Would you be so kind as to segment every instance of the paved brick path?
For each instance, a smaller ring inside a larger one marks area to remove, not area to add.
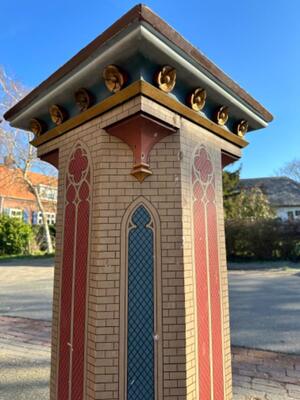
[[[300,356],[282,354],[273,352],[242,348],[240,347],[232,347],[233,374],[234,400],[283,400],[300,399]]]
[[[51,321],[46,321],[36,320],[24,318],[0,316],[0,341],[9,341],[17,345],[29,344],[45,346],[49,347],[50,343]]]
[[[232,347],[233,365],[234,400],[300,400],[300,356],[291,355],[286,355],[273,352]],[[13,317],[1,317],[0,318],[0,349],[5,345],[9,344],[10,349],[15,348],[16,358],[21,351],[29,351],[34,348],[49,350],[50,342],[51,323],[48,321],[44,321]]]

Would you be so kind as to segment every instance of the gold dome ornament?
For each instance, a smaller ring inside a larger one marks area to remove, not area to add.
[[[87,89],[83,88],[79,88],[74,94],[76,103],[79,108],[80,112],[82,112],[86,110],[91,106],[92,102],[92,97],[90,93]]]
[[[189,104],[191,108],[195,111],[200,111],[204,108],[206,100],[207,94],[206,95],[206,90],[201,88],[197,88],[190,94],[189,99]]]
[[[216,115],[216,121],[219,125],[224,126],[228,120],[228,107],[224,106],[222,106],[217,110]]]
[[[249,125],[247,121],[246,120],[242,120],[237,124],[236,131],[237,135],[241,137],[245,137],[243,136],[247,133]]]
[[[34,135],[38,137],[39,136],[46,130],[46,126],[44,122],[36,118],[34,118],[30,120],[29,127],[31,132],[35,134]]]
[[[176,69],[170,66],[165,66],[161,68],[161,69],[156,75],[155,79],[158,86],[161,90],[167,93],[171,92],[175,86],[176,82]]]
[[[49,110],[50,115],[51,119],[55,125],[59,125],[63,123],[66,119],[67,118],[67,114],[63,107],[56,105],[52,105]]]
[[[105,84],[107,88],[111,93],[115,93],[121,90],[124,85],[126,80],[126,76],[124,72],[118,67],[115,65],[109,65],[104,68],[103,74],[103,78],[105,82]]]

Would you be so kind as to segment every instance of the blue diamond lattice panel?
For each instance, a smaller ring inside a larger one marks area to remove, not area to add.
[[[127,400],[154,400],[154,341],[153,337],[154,327],[154,239],[153,230],[151,226],[151,216],[144,206],[140,205],[134,212],[129,225],[128,240],[128,313],[127,348]]]

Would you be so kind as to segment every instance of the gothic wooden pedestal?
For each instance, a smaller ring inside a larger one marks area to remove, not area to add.
[[[272,117],[266,110],[145,6],[136,6],[5,115],[12,125],[31,130],[36,134],[32,144],[37,147],[39,156],[59,168],[56,253],[54,287],[50,400],[94,400],[98,399],[143,400],[227,400],[231,399],[231,366],[227,280],[222,198],[222,167],[241,157],[241,149],[248,144],[244,138],[246,131],[265,127]]]

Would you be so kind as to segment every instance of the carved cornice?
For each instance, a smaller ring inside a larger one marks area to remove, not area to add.
[[[206,118],[178,101],[147,82],[141,81],[136,81],[127,87],[97,104],[96,104],[85,111],[67,120],[63,123],[46,132],[33,140],[31,143],[37,147],[49,141],[54,139],[67,132],[96,117],[101,115],[111,109],[139,95],[147,97],[189,120],[205,128],[241,148],[246,146],[249,143],[236,134]]]

